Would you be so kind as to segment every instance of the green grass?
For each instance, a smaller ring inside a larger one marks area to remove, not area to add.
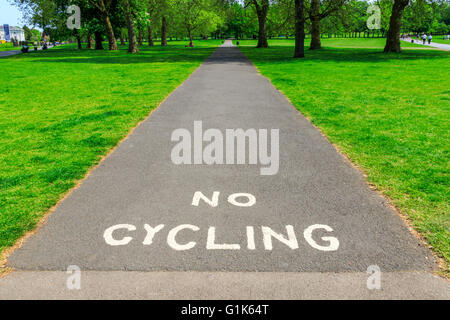
[[[134,55],[127,54],[124,48],[117,52],[87,50],[77,51],[73,45],[0,59],[0,252],[12,244],[26,232],[33,229],[42,216],[94,165],[135,126],[142,120],[171,92],[191,74],[213,51],[222,41],[195,41],[196,48],[186,48],[187,42],[170,42],[168,47],[143,47],[140,54]]]
[[[433,43],[438,43],[443,44],[450,45],[450,40],[444,40],[441,38],[437,36],[432,39],[432,43],[435,42]]]
[[[384,48],[387,39],[379,38],[325,38],[327,37],[321,39],[322,45],[323,47],[346,48]],[[274,39],[272,40],[268,40],[270,46],[294,46],[294,39]],[[418,44],[414,44],[409,42],[401,41],[401,46],[404,48],[429,49],[434,50],[432,48]],[[257,44],[255,40],[239,40],[240,43],[239,46],[246,47],[248,46],[253,47]],[[305,45],[309,45],[310,39],[305,39]],[[237,41],[232,41],[235,43]]]
[[[251,47],[241,47],[242,51],[254,62],[262,74],[268,77],[277,88],[286,94],[295,106],[327,135],[335,144],[367,173],[369,181],[385,194],[391,198],[400,211],[408,216],[414,226],[427,240],[438,255],[444,258],[448,269],[450,258],[449,160],[450,73],[442,68],[450,64],[450,52],[431,50],[405,50],[400,54],[382,54],[379,49],[328,48],[318,51],[306,51],[306,59],[292,59],[293,47],[285,46],[275,46],[267,49],[258,49]]]
[[[17,47],[14,47],[12,43],[7,43],[1,44],[0,42],[0,52],[5,51],[16,50],[20,50],[21,48],[21,46]]]

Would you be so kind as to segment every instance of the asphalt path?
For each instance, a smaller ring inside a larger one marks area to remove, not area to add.
[[[19,50],[11,50],[9,51],[4,51],[0,52],[0,57],[5,57],[18,54],[21,54],[21,51]]]
[[[134,279],[136,285],[143,283],[135,273],[148,275],[173,272],[178,275],[178,287],[184,276],[188,287],[197,271],[226,276],[242,275],[244,289],[254,288],[249,283],[259,283],[264,274],[276,283],[282,273],[308,277],[313,289],[309,297],[327,297],[328,278],[336,286],[353,273],[353,281],[364,291],[367,268],[377,268],[391,277],[390,283],[399,285],[377,296],[383,298],[396,297],[395,292],[416,292],[423,297],[449,298],[448,282],[430,275],[437,267],[434,257],[408,229],[400,217],[378,193],[370,189],[364,176],[343,157],[315,127],[292,106],[255,68],[238,49],[227,43],[208,59],[143,122],[62,202],[50,216],[46,224],[9,257],[7,265],[18,271],[0,280],[0,298],[8,296],[9,288],[21,286],[24,298],[36,291],[36,297],[49,290],[49,277],[58,280],[71,264],[98,275],[90,284],[98,290],[107,289],[105,274],[116,272],[126,287],[127,274]],[[261,175],[261,164],[195,164],[174,164],[170,156],[176,143],[170,140],[174,131],[183,128],[194,134],[194,121],[202,121],[203,132],[212,127],[225,134],[226,129],[279,129],[279,171],[273,175]],[[193,206],[193,196],[200,191],[211,201],[215,192],[219,192],[216,207],[202,200]],[[356,292],[350,281],[334,297],[351,297]],[[219,297],[249,297],[238,286]],[[133,284],[130,290],[123,288],[121,297],[136,297]],[[169,278],[166,289],[171,293],[166,297],[177,298]],[[329,275],[344,276],[339,281]],[[260,298],[275,298],[268,293]],[[98,293],[92,297],[109,297]],[[182,297],[189,297],[189,289]],[[37,282],[28,281],[29,276]],[[276,294],[276,285],[271,292]]]
[[[4,51],[0,52],[0,57],[5,57],[20,54],[22,54],[21,50],[12,50],[8,51]],[[29,49],[29,51],[30,53],[34,51],[35,51],[33,46],[32,45]],[[42,51],[42,47],[38,47],[37,51]],[[50,49],[54,47],[55,46],[49,46],[48,48]]]
[[[450,51],[450,41],[448,41],[448,44],[444,44],[435,42],[428,43],[428,39],[425,44],[423,43],[422,39],[418,40],[417,39],[413,39],[414,41],[414,43],[436,48],[447,51]],[[412,39],[410,38],[406,38],[404,39],[400,39],[407,42],[411,42]]]

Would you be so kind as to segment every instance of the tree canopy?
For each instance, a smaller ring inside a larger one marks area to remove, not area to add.
[[[321,49],[320,39],[324,35],[372,33],[376,32],[387,37],[387,44],[392,43],[386,51],[399,51],[399,44],[396,43],[400,33],[439,33],[444,34],[450,32],[450,5],[448,0],[378,0],[374,1],[362,0],[274,0],[9,0],[23,12],[30,29],[25,30],[29,38],[31,29],[38,27],[53,40],[65,40],[76,38],[80,47],[83,38],[91,48],[95,37],[97,50],[102,48],[101,42],[107,38],[109,50],[117,50],[117,38],[123,44],[136,40],[136,47],[130,48],[130,52],[137,52],[137,47],[147,41],[149,45],[154,45],[154,38],[161,39],[161,45],[167,45],[167,38],[189,38],[190,46],[194,46],[194,39],[201,37],[226,38],[226,37],[258,39],[258,47],[268,47],[268,39],[275,37],[296,37],[300,21],[305,33],[311,35],[310,49]],[[72,5],[79,6],[81,14],[81,28],[74,30],[67,29],[66,22],[69,17],[67,8]],[[367,10],[372,3],[380,8],[380,28],[375,30],[369,28],[367,22],[370,14]],[[298,6],[302,6],[301,17],[298,16]]]

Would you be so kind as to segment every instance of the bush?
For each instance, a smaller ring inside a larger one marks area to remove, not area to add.
[[[0,48],[8,48],[13,47],[13,43],[9,42],[5,43],[0,43]]]

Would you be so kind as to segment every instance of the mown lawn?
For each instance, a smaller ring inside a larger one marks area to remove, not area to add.
[[[439,36],[435,36],[434,38],[433,36],[432,43],[438,43],[443,44],[450,45],[450,40],[443,40],[443,38]]]
[[[172,91],[190,75],[222,41],[195,41],[196,48],[185,48],[186,42],[171,42],[168,47],[142,47],[139,55],[129,55],[124,47],[118,52],[87,50],[77,51],[73,45],[0,59],[0,252],[15,243],[17,239],[33,228],[43,215],[94,165],[135,126],[142,120]]]
[[[379,38],[329,38],[323,37],[321,41],[323,47],[346,48],[384,48],[387,39]],[[270,46],[294,46],[294,39],[273,39],[268,41]],[[405,41],[401,41],[401,46],[404,48],[429,49],[433,50],[433,48],[419,44],[415,44]],[[239,40],[239,46],[248,47],[254,47],[257,41],[253,40]],[[308,37],[305,41],[305,45],[309,45],[311,40]],[[236,40],[232,42],[236,44]]]
[[[258,49],[251,47],[241,47],[242,51],[253,61],[262,74],[268,77],[276,87],[286,95],[298,109],[316,125],[346,154],[367,173],[369,181],[385,194],[390,197],[401,212],[408,216],[414,226],[445,261],[449,271],[450,253],[449,164],[450,74],[444,67],[450,65],[450,52],[431,50],[405,50],[400,54],[382,54],[379,49],[326,48],[320,51],[306,51],[306,59],[292,59],[293,47],[272,43],[269,49]]]
[[[15,47],[14,47],[12,43],[8,43],[2,44],[0,42],[0,52],[4,51],[19,50],[21,49],[21,46]]]

